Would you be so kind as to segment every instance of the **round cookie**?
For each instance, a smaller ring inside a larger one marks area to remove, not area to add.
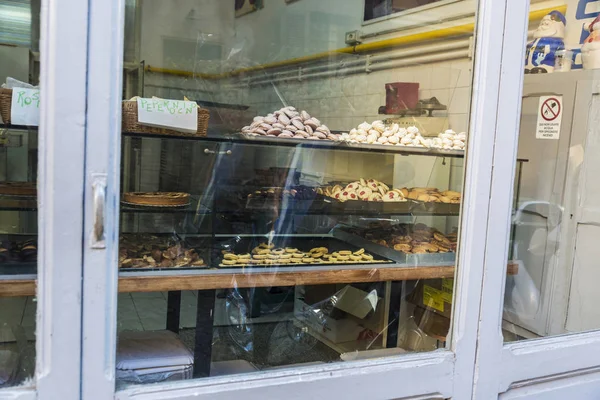
[[[362,186],[357,192],[358,198],[364,201],[368,201],[370,197],[373,193],[371,189],[366,186]]]

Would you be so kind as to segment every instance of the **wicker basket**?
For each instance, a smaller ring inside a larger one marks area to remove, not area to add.
[[[208,110],[198,107],[198,125],[196,133],[186,133],[165,128],[154,127],[143,125],[138,122],[138,110],[137,101],[122,101],[122,132],[141,133],[180,136],[207,136],[208,123],[210,114]]]
[[[9,124],[10,122],[12,95],[13,90],[11,89],[0,88],[0,116],[5,124]]]

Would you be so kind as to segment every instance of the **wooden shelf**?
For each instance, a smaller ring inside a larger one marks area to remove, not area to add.
[[[454,277],[455,267],[451,265],[439,266],[439,264],[430,266],[364,267],[357,267],[345,266],[339,269],[318,269],[318,267],[307,267],[288,270],[267,271],[254,269],[249,271],[237,270],[200,270],[196,272],[180,271],[184,273],[175,275],[166,270],[147,275],[141,275],[137,273],[123,273],[119,278],[119,292],[123,293],[136,292],[145,292],[201,290],[282,286],[315,285],[333,283],[351,283],[448,278]],[[0,280],[0,297],[35,296],[36,281],[35,276],[16,276],[5,280]],[[518,271],[518,263],[508,263],[508,275],[515,275]]]

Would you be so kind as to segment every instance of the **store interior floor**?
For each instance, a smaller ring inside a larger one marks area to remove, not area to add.
[[[262,314],[256,318],[247,318],[240,324],[238,318],[232,316],[231,309],[232,305],[223,293],[216,297],[214,319],[212,360],[216,362],[238,360],[248,361],[257,369],[268,369],[291,365],[339,361],[340,354],[309,335],[294,322],[292,307],[284,307],[276,312]],[[0,298],[0,348],[20,352],[22,361],[20,374],[22,379],[32,375],[35,362],[35,331],[36,299],[32,296],[18,298]],[[156,292],[152,293],[123,293],[118,295],[118,332],[127,330],[146,331],[164,330],[166,326],[167,304],[168,292]],[[191,351],[194,351],[196,318],[197,292],[193,291],[182,291],[179,337]]]

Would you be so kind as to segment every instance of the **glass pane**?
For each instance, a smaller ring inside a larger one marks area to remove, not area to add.
[[[598,166],[597,159],[599,92],[598,12],[586,6],[589,1],[579,0],[566,7],[539,13],[539,18],[530,22],[532,37],[528,39],[518,153],[520,160],[515,179],[514,211],[510,242],[510,259],[517,272],[507,278],[503,324],[505,341],[522,340],[599,329],[600,314],[595,306],[597,293],[596,289],[598,250],[592,239],[599,235],[597,213],[600,202],[597,179]]]
[[[413,13],[362,26],[365,2],[326,1],[230,2],[214,1],[184,1],[176,8],[163,1],[127,2],[126,13],[122,148],[117,371],[117,386],[204,377],[385,356],[444,348],[449,334],[471,89],[472,60],[469,51],[474,9],[459,1],[413,9]],[[427,41],[412,34],[425,20],[438,21],[440,13],[465,17],[445,40]],[[394,6],[407,8],[432,2],[393,2]]]
[[[38,83],[39,75],[39,1],[31,0],[0,2],[0,233],[0,389],[20,384],[25,380],[33,377],[35,364],[35,332],[36,310],[35,283],[37,268],[37,208],[36,187],[38,167],[38,145],[39,97]]]

